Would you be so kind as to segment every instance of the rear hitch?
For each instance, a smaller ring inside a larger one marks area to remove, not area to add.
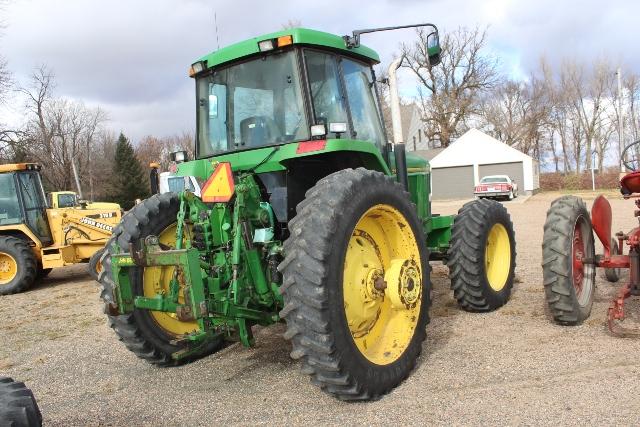
[[[136,250],[134,243],[129,243],[129,252],[133,261],[137,266],[141,267],[145,267],[149,266],[147,258],[147,253],[152,252],[158,252],[162,250],[159,241],[158,237],[153,235],[148,235],[144,240],[140,242],[140,248]]]
[[[640,337],[640,329],[623,327],[621,324],[624,319],[624,305],[625,299],[631,295],[630,288],[630,284],[627,284],[621,288],[616,298],[612,302],[608,310],[608,327],[612,334],[621,337]]]

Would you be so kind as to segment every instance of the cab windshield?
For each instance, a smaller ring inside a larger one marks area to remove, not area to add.
[[[198,158],[207,157],[225,152],[279,144],[309,139],[309,124],[305,114],[295,50],[291,50],[283,53],[272,54],[216,70],[211,74],[197,79],[198,137]]]

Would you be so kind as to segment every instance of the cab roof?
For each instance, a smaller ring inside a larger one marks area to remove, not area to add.
[[[345,41],[342,37],[329,33],[303,28],[292,28],[256,37],[239,42],[220,49],[202,57],[197,61],[206,61],[208,68],[214,67],[229,62],[260,53],[258,43],[265,40],[274,39],[283,36],[291,35],[293,40],[293,44],[314,45],[319,47],[339,50],[345,53],[365,59],[368,62],[379,63],[380,59],[377,53],[373,50],[363,45],[353,48],[347,48]]]
[[[39,164],[35,163],[13,163],[11,164],[4,164],[0,165],[0,173],[4,173],[11,172],[26,170],[40,170],[41,168]]]

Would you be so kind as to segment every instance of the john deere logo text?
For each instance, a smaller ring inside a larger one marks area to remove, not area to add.
[[[87,225],[107,231],[111,232],[113,231],[113,227],[109,225],[98,222],[90,218],[86,217],[82,217],[79,221]]]

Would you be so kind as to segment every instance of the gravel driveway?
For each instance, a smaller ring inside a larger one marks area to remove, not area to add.
[[[426,343],[417,369],[399,388],[375,403],[341,403],[312,386],[288,355],[289,345],[282,337],[282,325],[257,331],[255,349],[245,349],[237,344],[207,358],[179,368],[154,368],[127,351],[108,327],[98,299],[98,288],[81,265],[55,270],[39,287],[23,294],[0,298],[0,371],[27,382],[36,395],[47,425],[224,425],[228,424],[399,425],[445,424],[450,425],[556,425],[612,424],[639,425],[640,418],[640,363],[635,359],[640,352],[640,340],[612,338],[605,328],[606,309],[616,290],[599,273],[597,294],[591,318],[580,327],[558,327],[551,323],[545,310],[540,262],[543,225],[548,204],[559,194],[539,194],[523,202],[506,203],[515,224],[518,256],[517,280],[511,301],[496,313],[472,314],[459,311],[448,289],[447,269],[435,263],[432,277],[435,297]],[[629,229],[638,223],[633,217],[633,203],[617,199],[613,201],[614,229]],[[443,214],[456,213],[460,202],[434,203],[434,211]]]

